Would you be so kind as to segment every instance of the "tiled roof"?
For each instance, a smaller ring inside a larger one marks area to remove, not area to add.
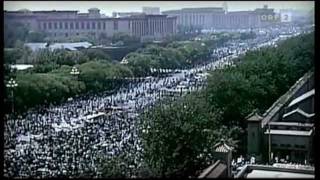
[[[275,102],[273,104],[263,115],[264,119],[263,119],[261,124],[262,128],[273,118],[276,114],[289,100],[305,83],[308,79],[312,77],[313,73],[312,72],[308,72],[295,83],[290,89]]]
[[[261,121],[263,118],[256,112],[249,114],[246,119],[248,120],[246,121]]]
[[[308,98],[314,95],[315,93],[315,89],[313,89],[309,91],[300,96],[293,100],[292,100],[288,106],[289,107],[290,107]]]
[[[272,122],[268,123],[271,125],[282,126],[287,126],[294,127],[292,126],[301,127],[312,127],[315,125],[312,123],[307,123],[291,122]]]
[[[271,135],[285,135],[300,136],[311,136],[311,135],[313,131],[313,130],[306,131],[292,130],[279,130],[271,129],[270,132]],[[266,129],[265,134],[269,134],[269,130],[267,130]]]
[[[217,152],[222,152],[226,153],[232,150],[233,148],[229,146],[225,143],[224,142],[221,142],[217,143],[214,147],[214,151]]]
[[[307,118],[313,117],[315,114],[314,113],[310,114],[305,112],[299,108],[296,109],[283,115],[283,118],[285,118],[295,113],[298,113],[302,115]]]

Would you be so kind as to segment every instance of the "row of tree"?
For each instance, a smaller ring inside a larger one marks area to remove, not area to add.
[[[84,63],[76,66],[80,72],[79,76],[75,76],[70,73],[73,66],[63,65],[58,68],[46,73],[34,73],[32,69],[28,72],[16,72],[16,79],[18,86],[14,91],[14,101],[18,111],[22,111],[28,108],[43,104],[58,103],[65,101],[67,98],[86,93],[96,93],[102,91],[112,90],[124,84],[124,77],[131,77],[133,74],[129,68],[116,63],[96,60]],[[5,100],[8,104],[11,98],[9,95],[9,89],[7,89],[7,95]]]
[[[218,45],[209,40],[203,41],[187,41],[170,43],[164,46],[152,45],[147,46],[127,55],[128,65],[122,65],[117,62],[112,62],[111,58],[105,51],[98,49],[86,49],[79,51],[69,51],[61,49],[55,50],[44,49],[37,51],[33,51],[21,44],[10,50],[5,50],[5,64],[24,63],[33,64],[34,68],[18,73],[17,81],[20,85],[16,94],[17,98],[16,102],[18,109],[23,110],[23,109],[44,103],[60,102],[76,94],[91,92],[97,92],[105,90],[109,90],[115,87],[109,84],[118,84],[122,82],[114,79],[114,76],[122,78],[126,76],[144,77],[151,74],[150,68],[163,69],[187,68],[208,61],[212,49]],[[63,83],[64,81],[69,82],[71,77],[70,73],[71,66],[79,66],[80,74],[78,79],[81,86],[73,83]],[[48,81],[54,82],[49,86],[52,92],[43,91],[41,85],[45,86]],[[16,73],[10,71],[6,65],[6,81]],[[33,100],[24,96],[34,92],[42,93],[29,96],[38,99],[33,101]],[[77,91],[70,90],[73,86],[82,87],[77,89]],[[55,81],[62,81],[56,85]],[[57,95],[50,95],[55,92],[57,92]],[[46,98],[49,97],[45,93],[49,94],[51,98]],[[33,85],[36,81],[38,85]],[[9,100],[7,96],[6,103]],[[30,90],[24,90],[25,88]]]
[[[246,124],[245,117],[255,109],[263,113],[278,98],[283,94],[305,73],[314,67],[314,35],[313,34],[303,35],[284,41],[276,48],[268,48],[257,51],[253,51],[238,59],[237,66],[211,72],[208,81],[208,87],[200,92],[188,95],[176,102],[170,102],[159,105],[140,117],[140,121],[142,129],[139,136],[143,139],[144,158],[148,175],[158,177],[185,177],[197,175],[199,171],[207,167],[209,162],[215,158],[212,155],[212,147],[222,138],[226,140],[228,144],[236,147],[236,153],[246,154]]]
[[[150,45],[143,49],[139,49],[135,52],[128,54],[125,58],[128,62],[128,66],[132,69],[134,74],[137,76],[145,76],[150,74],[150,68],[163,69],[172,69],[187,68],[197,64],[205,63],[206,61],[210,60],[210,52],[209,46],[202,42],[192,41],[188,42],[183,43],[179,42],[169,43],[166,47],[162,47],[155,45]]]

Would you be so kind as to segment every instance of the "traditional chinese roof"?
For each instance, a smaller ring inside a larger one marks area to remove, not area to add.
[[[307,118],[313,117],[315,114],[315,113],[310,114],[305,112],[299,108],[296,109],[283,115],[283,118],[285,118],[293,114],[298,113],[303,116]]]
[[[289,105],[287,106],[290,107],[309,98],[310,97],[314,96],[315,92],[315,89],[313,89],[309,91],[298,97],[291,101]]]
[[[233,150],[233,148],[225,143],[222,139],[220,142],[215,145],[214,144],[214,148],[213,146],[215,152],[221,152],[226,153]]]

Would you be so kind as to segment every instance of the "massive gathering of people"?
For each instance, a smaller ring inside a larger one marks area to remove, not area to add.
[[[36,111],[31,110],[23,115],[14,116],[6,115],[5,119],[4,140],[4,175],[10,177],[100,177],[101,173],[98,167],[102,164],[104,159],[109,159],[122,153],[133,156],[132,160],[128,163],[133,169],[140,166],[142,148],[137,133],[138,127],[135,120],[138,115],[147,108],[152,106],[165,95],[164,91],[177,90],[183,85],[185,89],[193,91],[204,85],[205,75],[202,75],[209,69],[221,68],[227,65],[232,65],[232,61],[233,57],[239,55],[263,42],[273,39],[271,37],[258,37],[262,40],[251,43],[247,43],[235,42],[228,46],[213,50],[211,62],[207,64],[186,70],[175,70],[163,77],[148,77],[138,81],[130,80],[115,93],[111,95],[107,94],[76,97],[60,105],[43,108]]]

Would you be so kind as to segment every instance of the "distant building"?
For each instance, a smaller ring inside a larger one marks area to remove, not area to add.
[[[28,68],[32,68],[35,66],[28,64],[17,64],[13,65],[10,65],[10,68],[15,69],[19,70],[17,71],[23,70],[30,69]]]
[[[78,13],[78,11],[30,11],[26,10],[14,11],[4,11],[4,19],[5,23],[12,22],[20,22],[30,27],[34,31],[41,31],[52,37],[64,37],[86,35],[91,35],[98,38],[103,34],[108,37],[112,36],[116,33],[123,33],[143,39],[146,38],[153,39],[159,39],[176,33],[176,18],[165,15],[153,15],[137,14],[118,18],[116,17],[111,18],[107,17],[101,17],[99,8],[90,8],[88,13]]]
[[[255,113],[250,114],[247,118],[248,125],[247,144],[247,155],[256,157],[258,162],[293,162],[307,164],[314,164],[314,154],[313,150],[314,146],[314,118],[315,114],[314,107],[314,96],[315,92],[314,87],[314,73],[308,73],[295,83],[295,85],[291,87],[289,91],[282,96],[261,116],[259,114]]]
[[[129,17],[135,15],[141,15],[144,13],[138,12],[113,12],[112,15],[113,19],[114,18]]]
[[[223,7],[205,8],[184,8],[180,10],[163,11],[162,14],[166,14],[168,15],[177,17],[177,24],[181,26],[190,27],[190,26],[199,27],[206,29],[247,29],[252,28],[263,27],[272,24],[278,21],[268,19],[270,16],[273,17],[275,16],[274,9],[271,9],[266,6],[263,8],[258,8],[253,11],[228,11],[227,3],[223,3]]]
[[[142,10],[143,13],[148,14],[155,15],[159,15],[160,13],[160,8],[158,7],[143,7]]]

